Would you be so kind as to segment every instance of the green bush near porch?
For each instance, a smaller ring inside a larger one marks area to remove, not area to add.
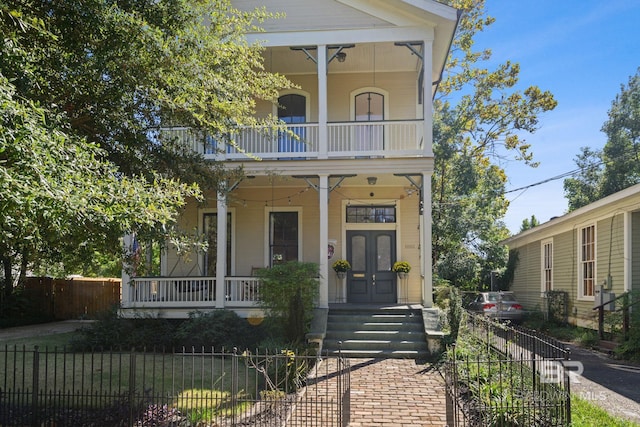
[[[187,320],[173,320],[149,317],[129,318],[118,317],[117,311],[113,310],[103,314],[97,321],[77,332],[70,345],[74,351],[88,351],[94,349],[142,349],[153,350],[188,348],[214,348],[219,351],[224,348],[229,350],[235,347],[239,349],[254,348],[268,336],[264,325],[254,326],[231,310],[216,310],[209,312],[192,312]]]
[[[292,261],[282,264],[275,265],[271,268],[260,269],[257,276],[264,282],[260,292],[260,303],[269,316],[279,320],[282,324],[286,340],[291,343],[302,343],[309,328],[313,313],[314,305],[319,293],[319,266],[314,263]]]

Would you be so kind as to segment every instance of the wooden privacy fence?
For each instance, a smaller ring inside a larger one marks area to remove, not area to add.
[[[62,320],[84,318],[95,318],[97,314],[108,310],[120,303],[121,280],[113,278],[84,278],[56,279],[45,277],[30,277],[26,279],[24,291],[33,310],[45,316]]]

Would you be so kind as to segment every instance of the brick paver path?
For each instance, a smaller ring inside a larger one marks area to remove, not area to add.
[[[444,381],[440,373],[429,364],[423,364],[407,359],[352,359],[348,360],[351,366],[349,427],[398,427],[435,426],[442,427],[446,425],[445,399],[445,390]],[[338,396],[341,392],[337,385],[336,358],[329,358],[322,361],[310,375],[305,397],[297,405],[288,425],[295,427],[316,427],[339,426],[338,417],[336,413]]]
[[[350,427],[365,427],[369,426],[384,427],[437,426],[442,427],[446,425],[445,399],[445,387],[443,377],[429,364],[420,364],[408,359],[351,359],[351,418]]]

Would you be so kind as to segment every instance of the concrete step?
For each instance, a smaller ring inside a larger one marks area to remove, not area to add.
[[[328,314],[326,335],[323,344],[324,349],[331,354],[335,354],[339,352],[344,356],[373,358],[380,357],[424,358],[428,355],[428,348],[424,331],[424,326],[420,310],[402,309],[376,309],[351,307],[342,309],[330,309]]]
[[[367,340],[407,341],[421,341],[424,337],[424,331],[390,330],[346,330],[342,329],[338,330],[329,329],[324,339],[331,340],[342,340],[342,341],[350,339]]]
[[[377,350],[373,351],[367,350],[350,350],[346,349],[341,351],[335,350],[328,350],[327,353],[330,356],[336,356],[340,355],[344,357],[353,358],[392,358],[415,359],[427,359],[425,352],[412,350]]]
[[[339,331],[343,330],[350,331],[358,330],[375,331],[386,331],[393,332],[401,330],[419,332],[423,332],[423,326],[421,321],[415,322],[356,322],[340,321],[340,322],[329,320],[327,323],[327,331]]]
[[[357,339],[337,340],[330,339],[325,341],[325,348],[330,349],[354,350],[365,351],[389,350],[402,351],[427,351],[427,343],[418,341],[409,341],[401,340],[397,341],[393,340],[361,340]]]

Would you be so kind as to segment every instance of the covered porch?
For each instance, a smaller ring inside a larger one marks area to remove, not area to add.
[[[184,263],[168,248],[163,252],[161,273],[158,277],[123,277],[122,296],[122,310],[129,313],[145,312],[168,317],[186,317],[189,312],[228,308],[246,317],[260,314],[259,299],[261,283],[254,271],[288,259],[317,263],[319,267],[320,294],[316,306],[326,309],[330,303],[378,303],[377,297],[366,290],[389,288],[384,303],[432,305],[431,268],[430,249],[430,162],[422,158],[372,159],[361,161],[339,159],[321,162],[305,161],[246,163],[246,178],[230,184],[227,192],[211,195],[205,203],[189,205],[184,214],[184,227],[197,227],[200,233],[208,233],[216,248],[207,254],[193,254],[191,264]],[[353,241],[361,238],[381,236],[388,248],[361,268],[357,266],[343,278],[333,271],[332,264],[338,259],[355,260]],[[287,250],[273,240],[273,217],[280,214],[292,214],[296,221],[295,232],[289,243],[298,248],[287,259]],[[408,261],[413,267],[407,278],[392,273],[391,266],[397,260]],[[126,246],[133,247],[129,236]]]

